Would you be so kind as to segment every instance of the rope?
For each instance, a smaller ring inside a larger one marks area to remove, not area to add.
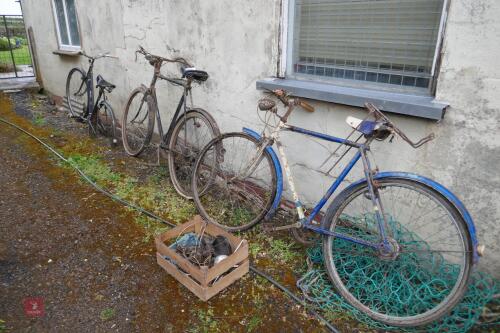
[[[96,190],[109,197],[113,200],[131,208],[147,216],[171,227],[175,227],[176,225],[158,216],[151,212],[121,198],[115,195],[97,184],[80,169],[52,147],[31,133],[13,123],[8,121],[0,116],[0,122],[10,126],[18,130],[32,138],[74,169],[80,174],[80,176],[96,189]],[[339,331],[320,314],[310,307],[306,307],[306,303],[284,286],[269,276],[252,265],[250,265],[250,269],[253,273],[258,275],[267,280],[287,295],[298,304],[304,307],[310,313],[315,316],[332,332],[339,333]]]

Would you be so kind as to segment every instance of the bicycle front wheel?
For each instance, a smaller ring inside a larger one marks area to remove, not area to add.
[[[208,112],[201,109],[192,109],[179,118],[172,132],[169,144],[169,152],[168,156],[170,177],[174,187],[180,195],[191,200],[192,198],[191,184],[192,180],[193,169],[196,159],[201,151],[213,138],[217,137],[220,133],[215,121]]]
[[[277,188],[277,181],[276,170],[270,154],[262,146],[261,142],[245,133],[226,133],[212,140],[201,152],[194,166],[192,184],[192,191],[195,203],[200,213],[205,219],[230,231],[242,231],[250,228],[263,219],[270,208],[275,197]]]
[[[153,134],[156,110],[156,106],[151,95],[146,92],[146,89],[139,87],[132,92],[128,100],[123,114],[122,123],[122,139],[124,148],[127,154],[134,156],[139,155],[150,141]]]
[[[112,107],[105,101],[100,103],[96,111],[89,120],[89,131],[91,136],[95,136],[99,134],[109,139],[111,146],[115,146],[117,142],[116,129],[116,122],[114,113]]]
[[[472,267],[471,238],[464,220],[455,207],[437,191],[413,180],[393,178],[384,178],[376,180],[383,211],[384,227],[391,249],[390,251],[375,249],[337,237],[329,236],[324,238],[323,247],[324,259],[328,274],[338,291],[350,304],[370,317],[387,325],[405,327],[425,325],[447,314],[461,299],[466,290]],[[371,242],[379,242],[381,238],[377,221],[366,181],[342,192],[332,203],[326,214],[323,227],[329,231]]]
[[[69,71],[66,83],[66,100],[69,112],[72,117],[82,118],[86,110],[88,99],[87,94],[88,88],[86,80],[86,76],[82,70],[78,68],[74,68]]]

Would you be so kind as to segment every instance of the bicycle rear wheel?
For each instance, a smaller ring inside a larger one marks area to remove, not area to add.
[[[465,221],[453,205],[435,190],[413,180],[392,178],[383,178],[377,180],[379,194],[384,212],[385,228],[392,250],[388,253],[331,236],[325,237],[323,244],[324,259],[328,274],[338,291],[350,304],[370,317],[387,325],[406,327],[425,325],[447,314],[461,299],[466,290],[472,267],[471,239]],[[366,181],[342,192],[332,203],[326,214],[323,227],[330,231],[372,242],[378,242],[381,238]]]
[[[66,100],[70,114],[72,117],[82,118],[86,110],[88,101],[87,92],[88,88],[86,80],[86,76],[82,70],[78,68],[74,68],[69,71],[66,83]]]
[[[192,199],[191,183],[192,179],[193,169],[196,159],[201,150],[214,138],[221,134],[214,120],[206,110],[198,109],[192,109],[179,118],[173,130],[169,143],[169,152],[168,156],[170,177],[173,184],[178,193],[185,198]]]
[[[201,152],[194,166],[192,185],[192,191],[195,203],[200,213],[205,219],[230,231],[241,231],[246,230],[262,220],[271,207],[273,201],[276,194],[277,186],[276,170],[270,154],[266,150],[261,149],[261,143],[256,139],[245,133],[226,133],[212,140]]]
[[[116,130],[116,122],[114,113],[112,107],[105,101],[100,103],[96,111],[92,115],[89,121],[89,131],[91,136],[95,136],[98,134],[108,138],[111,146],[116,146],[117,141]]]
[[[122,139],[124,148],[127,153],[132,156],[136,156],[140,154],[149,143],[153,134],[156,110],[156,106],[151,95],[147,93],[145,88],[139,87],[132,92],[128,100],[123,114],[122,123]]]

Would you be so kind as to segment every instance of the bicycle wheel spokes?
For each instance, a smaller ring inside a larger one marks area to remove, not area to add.
[[[451,306],[463,293],[470,269],[471,257],[466,230],[463,221],[452,206],[433,191],[411,182],[382,183],[379,191],[384,213],[384,224],[391,251],[376,250],[337,238],[330,238],[324,250],[332,249],[324,258],[329,258],[330,274],[336,285],[352,304],[373,317],[389,324],[403,326],[423,324],[431,321],[451,310]],[[366,186],[352,193],[337,211],[334,226],[336,232],[374,242],[381,241],[378,223]]]
[[[66,86],[66,97],[68,105],[68,108],[72,116],[77,117],[81,117],[85,112],[86,105],[87,99],[87,87],[83,73],[80,69],[75,68],[69,73]]]
[[[261,220],[269,209],[276,193],[276,174],[271,158],[267,152],[260,149],[259,142],[242,133],[234,133],[224,136],[207,147],[197,163],[196,178],[193,182],[196,194],[204,193],[202,196],[195,194],[195,201],[202,215],[211,221],[234,231],[247,229]]]
[[[98,133],[108,138],[109,138],[111,145],[115,145],[117,140],[116,139],[116,122],[113,111],[110,105],[104,102],[97,110],[95,121],[95,126],[94,126]]]
[[[122,127],[122,136],[124,147],[128,154],[135,156],[142,152],[146,144],[148,144],[152,134],[154,123],[154,111],[149,109],[149,105],[145,93],[140,89],[136,89],[131,95],[129,99],[123,116]]]
[[[214,120],[205,111],[193,110],[180,117],[172,133],[169,145],[169,169],[172,182],[178,193],[185,197],[190,198],[192,197],[191,185],[193,169],[198,155],[205,146],[215,137],[219,134]]]

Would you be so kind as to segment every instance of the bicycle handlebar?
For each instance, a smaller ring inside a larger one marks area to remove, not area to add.
[[[110,58],[118,59],[118,57],[116,56],[109,55],[109,52],[104,53],[96,55],[97,56],[90,56],[83,51],[82,51],[79,53],[90,60],[94,60],[94,61],[98,59],[107,57]]]
[[[302,107],[305,110],[309,112],[313,112],[315,111],[314,107],[307,103],[301,100],[300,100],[298,105]]]
[[[158,63],[160,64],[163,62],[175,63],[179,63],[189,67],[193,67],[187,60],[181,57],[177,57],[171,59],[156,55],[154,55],[147,51],[141,46],[139,46],[138,50],[134,53],[136,53],[136,59],[138,53],[144,55],[145,57],[150,63],[153,66]]]
[[[272,91],[273,94],[286,106],[290,106],[290,100],[289,95],[285,90],[281,89],[277,89]],[[293,105],[298,105],[302,107],[305,110],[309,112],[314,112],[315,108],[311,105],[304,101],[298,98],[294,98],[293,101]]]
[[[393,122],[374,105],[371,103],[365,103],[365,106],[368,110],[369,114],[373,116],[376,121],[382,120],[387,129],[391,132],[401,137],[407,143],[414,148],[418,148],[428,142],[434,139],[435,137],[434,133],[432,133],[416,142],[415,142],[408,138],[404,132],[395,126]]]

